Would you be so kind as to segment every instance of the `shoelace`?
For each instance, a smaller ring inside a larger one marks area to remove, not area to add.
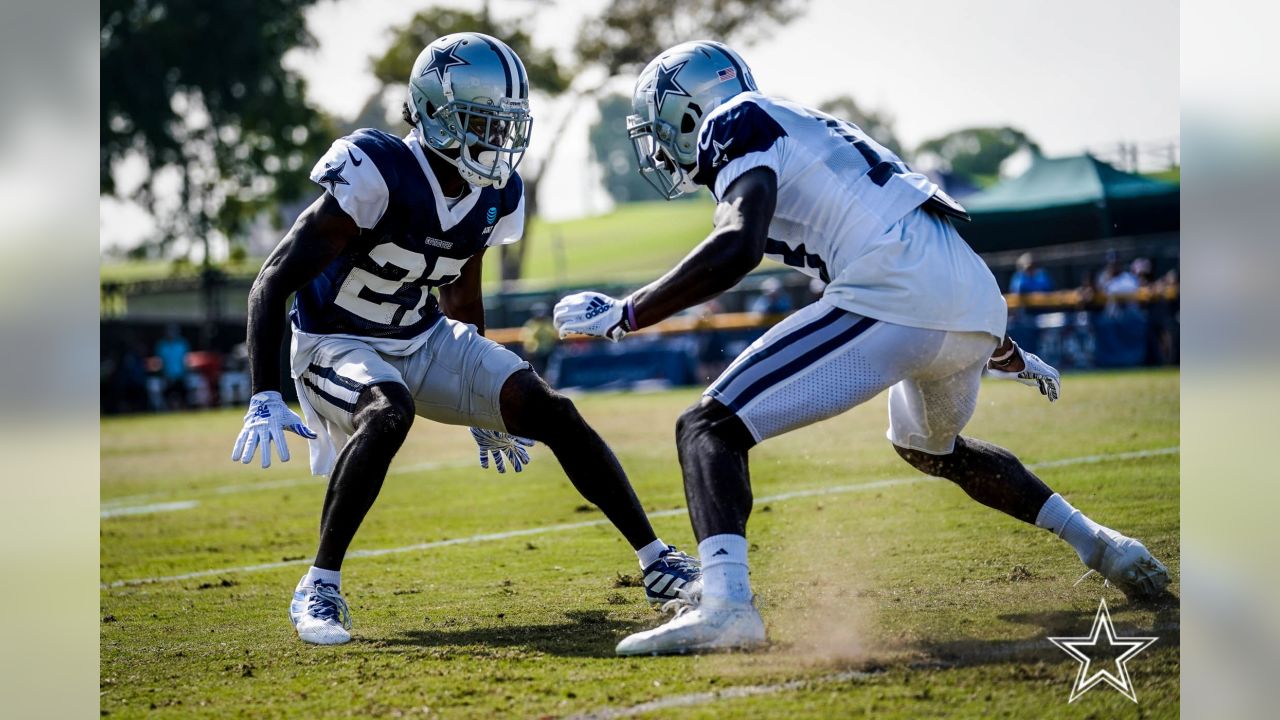
[[[661,607],[661,613],[673,613],[673,619],[678,618],[684,614],[698,607],[700,600],[700,596],[693,596],[687,595],[681,592],[680,596],[664,603]]]
[[[688,572],[694,570],[700,570],[700,566],[695,558],[677,550],[672,549],[660,557],[668,566],[683,572]]]
[[[351,618],[348,605],[340,593],[337,587],[323,582],[316,582],[314,586],[314,593],[311,597],[308,606],[308,613],[316,617],[328,620],[337,619],[346,630],[351,628]]]

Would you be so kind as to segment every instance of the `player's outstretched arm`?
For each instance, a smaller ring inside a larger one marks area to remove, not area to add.
[[[342,209],[332,195],[326,192],[298,217],[291,229],[268,257],[253,284],[248,301],[247,344],[250,363],[251,387],[254,393],[279,390],[279,349],[283,341],[286,321],[285,305],[289,297],[321,272],[360,232],[354,221]]]
[[[667,274],[637,291],[623,302],[592,291],[566,296],[556,306],[553,319],[562,337],[574,333],[607,337],[616,341],[629,332],[655,323],[718,295],[736,284],[761,262],[776,202],[777,186],[775,173],[770,169],[761,167],[749,170],[731,183],[716,208],[712,233]]]
[[[330,194],[326,193],[302,213],[289,232],[267,259],[251,290],[248,305],[247,343],[253,394],[243,427],[233,447],[232,460],[248,464],[259,446],[263,468],[270,466],[270,447],[274,443],[282,462],[290,459],[283,432],[289,431],[308,439],[317,437],[284,402],[279,392],[279,349],[283,340],[285,323],[285,303],[288,297],[321,272],[342,250],[351,238],[358,236],[359,230]]]
[[[482,290],[483,255],[487,249],[483,249],[472,257],[463,265],[459,278],[452,283],[440,287],[439,292],[441,307],[445,315],[452,319],[475,326],[479,334],[485,334],[485,320]]]
[[[636,291],[630,298],[638,325],[642,327],[656,323],[678,312],[706,301],[733,287],[762,261],[769,228],[775,209],[777,190],[776,177],[772,169],[762,167],[749,170],[730,184],[715,211],[713,232],[673,269],[657,280]]]

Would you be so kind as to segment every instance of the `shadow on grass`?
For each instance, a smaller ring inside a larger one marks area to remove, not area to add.
[[[474,647],[480,654],[490,654],[493,648],[517,648],[540,651],[551,655],[571,657],[613,657],[616,644],[626,635],[652,626],[652,622],[622,620],[609,617],[607,612],[600,610],[566,611],[564,621],[544,624],[505,624],[447,629],[432,629],[410,630],[399,636],[369,641],[371,646],[390,648],[425,648],[446,650],[462,655],[470,654]]]
[[[1005,622],[1036,627],[1040,629],[1033,637],[1023,640],[997,640],[965,639],[941,642],[915,643],[911,648],[929,658],[920,664],[953,667],[966,667],[1006,663],[1024,663],[1030,661],[1053,663],[1067,662],[1073,660],[1049,641],[1049,637],[1086,637],[1092,627],[1097,608],[1090,610],[1068,610],[1004,614],[999,617]],[[1138,605],[1122,602],[1108,604],[1118,635],[1154,635],[1160,638],[1154,647],[1180,647],[1179,599],[1167,593],[1154,601]],[[1154,625],[1136,627],[1122,616],[1124,611],[1134,607],[1155,611]]]

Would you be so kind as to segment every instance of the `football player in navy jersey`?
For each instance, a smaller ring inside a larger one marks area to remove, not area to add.
[[[481,467],[522,469],[534,440],[546,442],[579,492],[603,511],[635,549],[645,576],[645,596],[652,602],[668,600],[700,583],[699,563],[657,538],[616,457],[565,397],[552,391],[518,356],[485,337],[481,282],[482,259],[487,247],[519,241],[524,225],[523,185],[516,169],[530,139],[529,84],[521,59],[500,40],[469,31],[438,38],[417,57],[409,83],[405,119],[413,128],[404,139],[370,128],[336,140],[310,175],[325,191],[301,216],[264,264],[249,297],[248,338],[253,396],[231,459],[248,463],[257,449],[266,468],[273,442],[282,461],[290,460],[283,433],[292,432],[309,439],[312,472],[330,477],[314,564],[296,586],[289,614],[302,641],[334,645],[350,640],[350,612],[340,590],[340,569],[350,542],[378,494],[391,461],[405,439],[415,416],[469,427],[479,446]],[[285,302],[293,292],[291,370],[305,420],[287,408],[279,392],[279,349],[285,333]]]
[[[562,334],[579,333],[615,339],[720,294],[769,257],[826,283],[823,297],[774,326],[737,358],[676,424],[677,445],[689,508],[703,566],[702,590],[670,602],[678,613],[670,623],[623,639],[618,654],[651,654],[752,647],[766,640],[749,584],[745,528],[753,504],[747,462],[749,448],[771,437],[835,416],[888,390],[890,443],[902,458],[925,473],[950,479],[976,501],[1057,534],[1073,546],[1083,563],[1134,598],[1156,597],[1168,583],[1167,569],[1139,542],[1093,521],[1063,500],[1006,449],[959,434],[975,411],[981,376],[985,371],[1035,386],[1053,402],[1060,392],[1058,372],[1005,336],[1007,309],[992,274],[951,223],[968,217],[961,206],[852,123],[758,92],[751,71],[738,54],[718,42],[678,44],[651,61],[637,81],[628,128],[642,173],[667,199],[706,186],[717,200],[712,234],[670,272],[622,300],[589,291],[566,297],[555,307],[554,320]]]

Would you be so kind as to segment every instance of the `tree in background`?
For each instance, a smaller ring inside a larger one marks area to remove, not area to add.
[[[314,44],[305,26],[304,11],[316,0],[225,0],[216,4],[191,0],[102,0],[101,7],[100,58],[101,62],[100,193],[135,199],[155,217],[160,231],[140,252],[162,251],[182,237],[204,248],[204,264],[210,264],[209,235],[219,233],[234,245],[240,231],[260,213],[298,196],[309,183],[304,169],[327,147],[329,131],[325,118],[306,103],[304,81],[284,68],[280,60],[289,49]],[[137,190],[118,186],[115,171],[120,161],[140,156],[147,164],[145,177]],[[164,202],[157,190],[172,180],[177,188],[177,203]]]
[[[658,198],[649,184],[639,173],[632,144],[625,131],[627,117],[632,111],[631,97],[616,93],[603,97],[598,104],[600,118],[590,127],[589,138],[593,160],[602,170],[602,180],[606,190],[615,202],[620,204],[640,200],[654,200]]]
[[[587,19],[579,30],[575,51],[583,65],[594,64],[603,67],[610,78],[639,70],[663,50],[681,42],[704,39],[749,45],[780,25],[784,25],[797,17],[807,4],[806,0],[685,0],[676,4],[665,0],[612,0],[599,15]]]
[[[894,130],[894,118],[887,113],[863,110],[851,96],[844,95],[826,100],[819,105],[818,109],[837,118],[849,121],[860,128],[876,141],[901,157],[905,157],[901,143]]]
[[[1026,148],[1035,153],[1039,154],[1039,146],[1021,130],[1006,126],[1002,127],[981,127],[960,129],[921,144],[916,153],[917,158],[931,156],[936,159],[943,170],[979,187],[984,187],[995,181],[998,177],[1001,164],[1018,150]]]

